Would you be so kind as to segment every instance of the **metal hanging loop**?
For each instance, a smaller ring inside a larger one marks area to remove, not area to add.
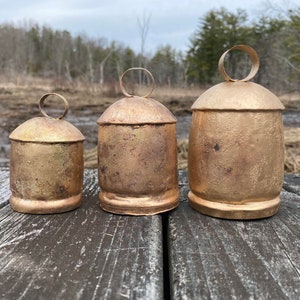
[[[126,90],[124,86],[123,79],[124,77],[129,71],[138,70],[144,71],[150,78],[151,80],[151,87],[149,92],[143,96],[140,97],[146,98],[150,96],[154,89],[155,85],[154,77],[153,77],[152,73],[148,70],[144,68],[140,67],[133,67],[135,68],[130,68],[125,71],[120,77],[120,87],[123,94],[127,97],[133,97],[136,95],[130,94],[126,91]]]
[[[46,93],[40,98],[39,103],[39,108],[44,117],[55,119],[63,119],[67,114],[69,110],[69,104],[65,97],[62,96],[62,95],[55,93]],[[65,108],[63,113],[57,117],[55,118],[52,117],[47,114],[44,109],[44,104],[46,99],[51,95],[59,97],[62,101],[63,100]]]
[[[259,68],[259,57],[257,53],[252,47],[245,45],[236,45],[234,46],[223,53],[219,60],[218,67],[220,73],[224,78],[227,81],[235,82],[238,81],[244,81],[242,82],[250,81],[256,74]],[[242,79],[234,79],[232,78],[226,73],[224,65],[224,61],[227,54],[233,50],[240,50],[246,52],[250,57],[252,64],[252,66],[248,76]]]

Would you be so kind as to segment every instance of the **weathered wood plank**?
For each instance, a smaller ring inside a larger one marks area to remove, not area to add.
[[[10,194],[11,194],[9,188],[9,168],[5,167],[6,168],[0,168],[0,208],[7,204],[9,200]]]
[[[300,196],[286,191],[281,193],[282,203],[278,214],[268,219],[252,221],[235,221],[223,220],[205,216],[190,208],[187,199],[188,187],[185,173],[181,177],[181,202],[178,209],[170,213],[169,224],[169,253],[172,299],[299,299],[300,290]]]
[[[300,174],[285,174],[283,187],[284,187],[285,190],[296,194],[299,195],[300,195]]]
[[[0,299],[7,299],[161,299],[163,295],[163,268],[161,230],[161,216],[133,217],[114,215],[101,211],[98,202],[98,193],[97,174],[96,170],[85,170],[84,194],[82,207],[74,211],[66,213],[53,215],[26,215],[13,212],[8,204],[0,210]]]

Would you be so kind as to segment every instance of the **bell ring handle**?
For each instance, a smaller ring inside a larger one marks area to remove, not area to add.
[[[39,103],[39,108],[44,117],[55,119],[63,119],[67,114],[69,110],[69,104],[67,100],[62,95],[55,93],[46,93],[40,98]],[[63,100],[65,108],[63,113],[59,116],[55,118],[49,116],[45,111],[43,107],[44,107],[45,100],[50,96],[56,96]]]
[[[126,70],[120,77],[120,87],[123,94],[128,97],[133,97],[136,95],[130,94],[126,91],[126,90],[124,86],[123,79],[126,74],[130,71],[136,70],[140,70],[146,72],[149,77],[150,77],[151,81],[151,87],[149,92],[143,96],[140,97],[146,98],[150,96],[154,89],[155,85],[154,77],[153,77],[152,73],[148,70],[144,68],[140,67],[134,67]]]
[[[259,57],[256,51],[251,47],[247,45],[236,45],[224,52],[222,56],[220,57],[218,65],[219,71],[226,81],[233,81],[231,82],[241,81],[245,82],[251,80],[256,74],[259,68]],[[249,75],[242,79],[234,79],[232,78],[226,73],[224,65],[224,61],[227,54],[233,50],[241,50],[247,53],[250,57],[252,64],[252,66]]]

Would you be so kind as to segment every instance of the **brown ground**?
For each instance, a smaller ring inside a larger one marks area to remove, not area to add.
[[[86,167],[96,167],[96,162],[97,126],[96,121],[107,107],[123,96],[115,86],[111,87],[107,90],[94,86],[79,86],[65,87],[57,86],[55,87],[50,83],[42,81],[38,83],[18,86],[10,83],[0,87],[0,118],[1,122],[0,135],[0,164],[8,164],[9,142],[8,135],[20,124],[29,119],[40,115],[38,104],[39,98],[46,92],[56,92],[61,94],[69,101],[70,107],[69,113],[65,119],[72,123],[82,131],[86,138],[85,145],[85,157]],[[183,169],[187,168],[188,134],[191,113],[190,108],[194,101],[204,91],[196,88],[180,89],[156,88],[151,97],[161,102],[173,112],[178,120],[177,128],[178,142],[178,151],[179,157],[178,168]],[[285,117],[285,135],[286,153],[285,172],[300,173],[300,93],[293,93],[279,96],[288,111]],[[51,115],[55,116],[61,113],[63,109],[62,105],[59,100],[54,102],[48,101],[45,109]],[[138,94],[143,93],[143,91],[139,91]]]

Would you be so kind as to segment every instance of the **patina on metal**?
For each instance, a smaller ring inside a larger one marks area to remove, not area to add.
[[[178,206],[179,191],[178,186],[176,129],[176,119],[167,108],[157,101],[149,97],[154,87],[154,80],[152,75],[148,70],[141,68],[131,68],[124,72],[120,78],[120,85],[125,97],[112,104],[101,116],[97,122],[99,126],[98,135],[98,174],[100,189],[99,197],[100,201],[100,206],[103,210],[118,214],[139,215],[151,215],[170,210]],[[131,70],[141,70],[147,73],[152,81],[151,91],[142,97],[131,95],[125,89],[123,83],[123,77]]]
[[[231,219],[256,219],[272,216],[278,211],[280,200],[279,195],[283,184],[284,166],[284,153],[282,111],[284,107],[278,97],[262,86],[249,81],[254,77],[259,67],[259,59],[257,54],[251,47],[244,45],[236,45],[222,55],[219,62],[219,71],[227,81],[211,87],[199,97],[192,106],[192,118],[189,141],[188,170],[189,183],[191,190],[188,195],[190,205],[201,213],[216,217]],[[228,52],[234,50],[243,50],[251,57],[252,67],[248,76],[242,80],[232,79],[226,72],[224,66],[224,59]]]
[[[11,133],[9,137],[11,141],[10,166],[10,187],[12,194],[10,198],[10,204],[13,209],[19,212],[37,214],[45,214],[65,212],[76,208],[81,205],[81,200],[83,180],[83,145],[84,137],[78,129],[68,122],[62,119],[67,113],[69,109],[69,105],[66,99],[61,95],[54,93],[47,93],[41,97],[39,104],[40,110],[44,117],[37,117],[29,120],[20,125]],[[53,118],[47,115],[43,108],[45,100],[51,95],[56,96],[63,100],[65,107],[64,113],[57,118]]]

